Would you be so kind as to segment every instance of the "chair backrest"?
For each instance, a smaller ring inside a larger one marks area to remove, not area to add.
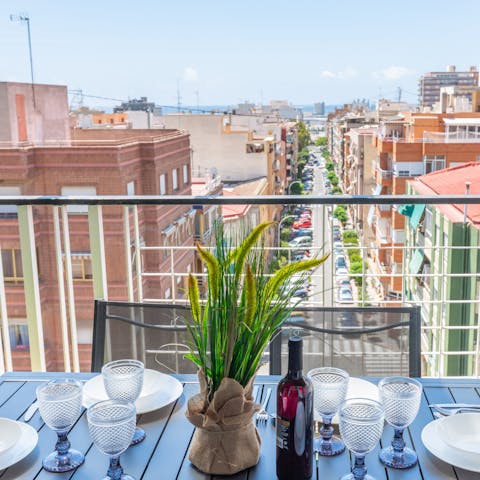
[[[304,371],[321,366],[333,366],[347,370],[353,376],[361,376],[380,377],[397,375],[415,377],[421,377],[420,316],[420,307],[332,307],[311,307],[297,308],[270,344],[270,374],[281,374],[286,371],[288,358],[288,337],[295,333],[304,337]]]
[[[163,304],[133,303],[96,300],[95,305],[91,371],[96,372],[100,371],[103,364],[109,361],[126,358],[133,358],[143,361],[146,367],[167,373],[196,373],[197,367],[189,360],[183,357],[188,352],[189,334],[185,325],[185,319],[191,316],[190,307],[181,305]]]

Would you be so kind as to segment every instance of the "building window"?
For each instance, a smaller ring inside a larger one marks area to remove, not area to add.
[[[159,178],[160,178],[160,191],[159,189],[160,195],[166,195],[166,176],[165,174],[161,174]]]
[[[265,150],[265,145],[262,143],[247,143],[246,146],[246,152],[247,154],[254,153],[263,153]]]
[[[434,156],[424,156],[424,173],[426,174],[440,170],[441,170],[445,168],[445,156],[438,156],[432,155]]]
[[[6,218],[11,217],[15,217],[17,214],[17,205],[0,205],[0,217]],[[21,196],[21,188],[18,186],[2,186],[0,189],[0,196]]]
[[[92,264],[91,257],[90,253],[76,252],[72,252],[71,256],[72,272],[72,278],[76,280],[90,280],[93,278],[92,271]]]
[[[130,196],[134,196],[135,194],[135,182],[133,181],[127,183],[127,195]]]
[[[2,255],[3,273],[5,282],[11,282],[16,283],[23,282],[23,270],[21,258],[21,253],[20,249],[15,249],[12,248],[8,249],[2,249]]]
[[[188,167],[187,165],[183,165],[183,182],[185,185],[189,183],[188,172]]]
[[[90,186],[70,186],[66,187],[61,187],[61,196],[97,196],[96,187]],[[88,214],[88,205],[67,205],[67,212],[70,214]]]
[[[176,168],[172,170],[172,187],[174,191],[178,190],[178,169]]]
[[[424,224],[424,228],[425,236],[430,238],[433,236],[432,235],[433,214],[430,208],[426,208],[425,211]]]
[[[26,323],[26,319],[12,319],[12,324],[9,325],[9,333],[10,345],[12,350],[20,351],[29,350],[29,342],[28,327]]]

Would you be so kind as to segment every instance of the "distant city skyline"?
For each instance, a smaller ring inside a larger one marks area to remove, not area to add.
[[[322,100],[328,105],[345,103],[359,97],[374,101],[381,97],[396,99],[401,87],[403,100],[416,104],[418,79],[424,72],[444,70],[451,63],[462,72],[478,62],[474,49],[477,38],[471,20],[480,15],[480,2],[473,0],[459,0],[453,5],[443,0],[406,0],[400,4],[388,4],[379,0],[334,2],[269,0],[233,2],[180,0],[174,3],[147,1],[134,2],[106,0],[101,2],[86,0],[79,4],[56,0],[3,0],[0,5],[0,81],[30,82],[30,71],[26,26],[10,20],[10,14],[27,12],[30,18],[35,81],[39,83],[64,84],[71,90],[81,89],[84,94],[123,100],[144,96],[160,105],[177,105],[177,89],[182,105],[233,105],[240,102],[267,103],[271,100],[286,99],[296,105],[311,104]],[[92,106],[112,104],[116,102],[85,97],[85,104]]]

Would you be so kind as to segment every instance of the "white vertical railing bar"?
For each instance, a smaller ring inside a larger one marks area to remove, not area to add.
[[[92,259],[92,269],[93,281],[94,299],[108,300],[108,290],[106,272],[106,265],[104,239],[102,205],[88,205],[88,212],[89,232],[91,253]],[[107,322],[105,335],[106,339],[105,352],[107,358],[111,358],[111,337],[110,326]]]
[[[10,340],[9,331],[9,326],[7,310],[7,305],[5,288],[3,264],[1,246],[0,249],[0,310],[2,330],[2,336],[0,340],[0,345],[1,363],[3,367],[3,371],[12,371],[13,369]]]
[[[124,220],[124,230],[125,252],[126,266],[127,288],[128,302],[134,302],[134,295],[132,271],[131,241],[130,232],[130,223],[129,219],[130,213],[130,207],[124,206],[123,210]],[[133,325],[130,326],[131,332],[131,338],[132,358],[136,359],[138,355],[136,337],[136,327]],[[131,314],[133,313],[134,309],[131,309]]]
[[[128,301],[133,303],[134,299],[133,279],[132,268],[131,246],[130,227],[129,219],[130,211],[130,207],[124,205],[124,231],[125,247],[126,269],[127,287]]]
[[[174,248],[170,246],[170,262],[171,282],[171,292],[174,305],[176,302],[176,291],[175,274],[174,253]]]
[[[35,245],[35,236],[33,218],[33,209],[32,205],[23,205],[18,207],[18,219],[22,259],[27,320],[30,346],[30,351],[31,367],[32,371],[46,371],[46,364],[43,328],[37,263],[37,259]]]
[[[92,270],[93,280],[94,298],[97,299],[108,300],[108,292],[106,272],[104,237],[102,210],[102,205],[88,205],[88,211],[89,231],[92,260]]]
[[[57,273],[59,297],[60,319],[63,353],[65,372],[71,372],[70,357],[70,347],[68,331],[68,324],[66,308],[66,303],[64,277],[64,272],[62,256],[62,251],[60,225],[59,208],[58,206],[53,206],[53,215],[54,231],[55,249]]]
[[[137,292],[138,302],[143,302],[143,295],[142,272],[141,254],[140,237],[139,226],[138,211],[138,207],[136,204],[133,209],[134,225],[134,234],[135,256],[136,268],[137,288]]]
[[[75,302],[73,279],[72,263],[70,243],[69,224],[67,207],[62,205],[61,209],[62,215],[63,236],[65,255],[66,278],[68,302],[68,307],[70,326],[70,336],[72,345],[73,363],[73,368],[74,372],[79,372],[80,368],[78,346],[78,340],[76,319]]]

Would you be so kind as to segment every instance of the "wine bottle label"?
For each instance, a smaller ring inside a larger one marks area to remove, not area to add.
[[[277,429],[277,446],[278,448],[287,450],[289,447],[288,443],[288,439],[290,427],[290,421],[282,419],[277,417],[276,423]]]

